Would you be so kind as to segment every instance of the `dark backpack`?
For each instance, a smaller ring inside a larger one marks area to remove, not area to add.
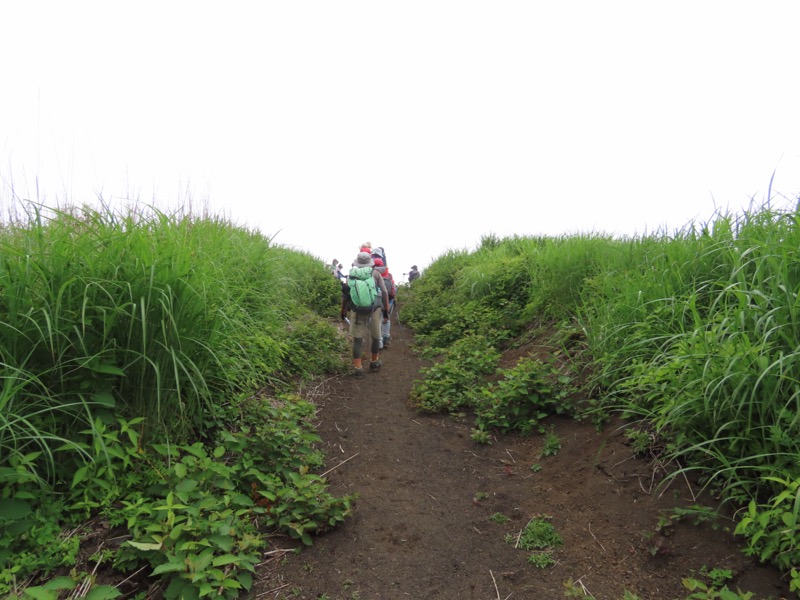
[[[396,294],[396,286],[393,278],[390,273],[388,277],[384,276],[383,279],[390,299],[394,299]]]
[[[389,298],[392,299],[396,296],[396,286],[392,275],[385,266],[376,266],[375,268],[381,276],[383,280],[388,293]]]
[[[350,270],[347,283],[349,302],[351,306],[357,313],[364,314],[370,314],[377,305],[378,292],[376,284],[372,274],[374,268],[370,267],[355,267]]]

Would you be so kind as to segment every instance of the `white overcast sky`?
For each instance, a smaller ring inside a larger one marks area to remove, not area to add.
[[[391,269],[400,280],[413,263],[423,268],[448,249],[473,249],[484,235],[566,235],[591,232],[630,236],[708,219],[716,208],[740,213],[753,200],[763,204],[774,171],[773,198],[784,203],[800,194],[800,4],[797,0],[557,1],[228,1],[49,2],[29,0],[1,5],[0,197],[5,213],[15,198],[38,198],[48,205],[93,203],[99,195],[114,205],[133,199],[167,208],[190,203],[272,236],[279,243],[350,264],[362,241],[385,246]]]

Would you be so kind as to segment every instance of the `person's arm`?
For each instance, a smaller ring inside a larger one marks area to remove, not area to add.
[[[377,270],[373,270],[373,276],[380,290],[382,298],[382,312],[384,320],[388,320],[389,302],[389,294],[382,276]]]

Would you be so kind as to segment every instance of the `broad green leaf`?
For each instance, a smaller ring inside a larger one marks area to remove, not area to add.
[[[18,520],[32,513],[32,507],[26,502],[19,500],[10,498],[8,499],[0,499],[0,521],[6,520],[11,521]]]
[[[165,598],[169,599],[190,600],[194,600],[198,598],[198,594],[196,588],[190,584],[187,580],[179,577],[174,577],[165,591]]]
[[[89,471],[89,465],[85,465],[77,469],[73,477],[72,487],[75,488],[83,481],[88,477]]]
[[[0,467],[0,481],[8,479],[17,478],[18,474],[17,470],[9,467]]]
[[[114,365],[106,363],[102,363],[92,367],[92,371],[93,370],[99,373],[114,375],[123,376],[125,375],[125,371]]]
[[[210,583],[204,582],[199,587],[198,591],[200,596],[210,595],[214,593],[214,587]]]
[[[16,521],[6,522],[0,520],[0,523],[4,524],[5,539],[9,539],[26,534],[30,529],[34,523],[34,518],[24,518]]]
[[[105,392],[99,392],[101,393],[94,394],[91,398],[92,402],[103,406],[109,408],[113,408],[116,406],[116,402],[112,394]],[[125,375],[120,369],[119,373],[108,373],[110,374],[114,374]]]
[[[244,588],[248,591],[252,586],[253,582],[253,578],[251,574],[247,572],[240,572],[237,576],[237,578]]]
[[[88,594],[85,596],[86,600],[108,600],[119,597],[122,593],[114,587],[109,585],[101,585],[92,587]]]
[[[184,446],[181,448],[198,458],[206,458],[207,454],[201,443],[198,442],[189,446]]]
[[[235,494],[232,499],[237,505],[242,506],[251,507],[254,505],[254,501],[249,496],[242,494]]]
[[[127,543],[136,548],[143,551],[155,550],[159,550],[163,547],[161,543],[153,543],[139,542],[128,540]]]
[[[169,532],[168,537],[173,540],[177,540],[183,532],[185,528],[185,524],[178,524]]]
[[[176,491],[185,492],[190,492],[196,489],[199,485],[197,480],[189,478],[190,479],[182,479],[175,487]],[[186,475],[180,475],[183,477]]]
[[[226,554],[215,557],[212,562],[213,566],[220,566],[230,564],[238,563],[240,559],[236,556],[231,554]]]
[[[188,559],[190,571],[197,573],[202,572],[211,564],[214,555],[213,550],[207,549],[198,555],[194,556],[189,556]]]
[[[54,590],[48,590],[40,586],[26,588],[24,592],[24,597],[29,597],[35,600],[57,600],[58,596],[58,591]]]
[[[216,534],[208,537],[209,541],[214,544],[219,548],[226,552],[230,552],[233,549],[235,542],[234,538],[231,536]]]
[[[75,588],[77,584],[72,578],[64,576],[56,577],[53,579],[42,585],[42,587],[48,590],[71,590]]]
[[[186,570],[184,563],[168,562],[157,566],[152,572],[151,575],[158,575],[163,573],[176,572],[182,572]]]

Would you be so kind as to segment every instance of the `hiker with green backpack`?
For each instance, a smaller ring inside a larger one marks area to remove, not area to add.
[[[379,355],[381,346],[381,325],[389,320],[389,295],[381,273],[375,269],[375,263],[369,252],[360,252],[353,263],[346,281],[343,279],[343,290],[341,308],[341,319],[349,317],[350,327],[349,332],[353,339],[353,357],[354,375],[358,377],[363,375],[362,354],[363,339],[368,332],[371,337],[371,352],[369,368],[370,372],[377,371],[382,365]]]

